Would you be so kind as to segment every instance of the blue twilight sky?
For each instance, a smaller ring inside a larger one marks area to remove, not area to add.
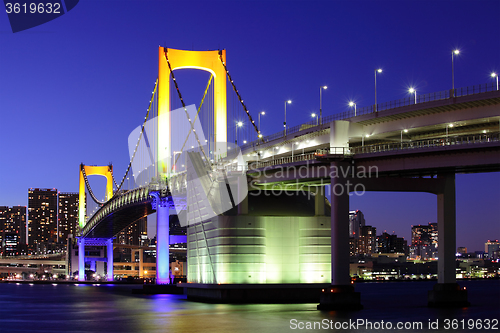
[[[82,1],[70,12],[50,22],[22,32],[12,33],[6,13],[0,12],[0,205],[27,205],[27,192],[29,187],[47,187],[76,192],[78,188],[78,167],[80,163],[102,165],[112,162],[118,179],[122,176],[128,163],[127,139],[129,134],[143,119],[157,73],[158,45],[172,48],[202,50],[226,48],[228,67],[251,112],[267,111],[261,122],[264,135],[274,133],[282,128],[284,100],[292,98],[293,102],[287,109],[289,126],[294,126],[311,119],[310,113],[319,109],[319,86],[329,85],[323,96],[323,116],[348,110],[347,102],[353,98],[359,107],[374,104],[374,68],[384,68],[377,81],[378,101],[382,102],[407,97],[408,86],[415,86],[419,94],[451,89],[451,51],[458,47],[461,52],[455,62],[455,87],[493,82],[489,73],[500,70],[500,1],[264,1]],[[483,250],[486,239],[500,238],[500,173],[457,175],[457,246],[466,246],[471,250]],[[379,234],[385,230],[409,238],[411,225],[436,221],[436,197],[429,194],[394,193],[369,193],[351,200],[351,209],[362,209],[368,224],[376,226]],[[207,74],[186,71],[184,80],[197,87],[208,78]],[[183,91],[189,103],[199,103],[202,91],[193,91],[187,83]]]

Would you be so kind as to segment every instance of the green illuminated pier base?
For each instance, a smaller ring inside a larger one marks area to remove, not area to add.
[[[188,278],[187,293],[188,299],[224,302],[318,302],[321,290],[331,284],[331,265],[330,216],[326,215],[330,210],[324,196],[298,192],[292,196],[266,196],[263,192],[258,196],[250,196],[233,212],[228,212],[227,216],[218,216],[188,228]]]

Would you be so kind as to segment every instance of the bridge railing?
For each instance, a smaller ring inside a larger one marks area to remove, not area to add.
[[[459,97],[464,96],[478,94],[488,92],[495,91],[499,90],[497,88],[496,82],[492,82],[492,83],[477,85],[460,88],[455,89],[455,97]]]
[[[327,149],[318,149],[314,152],[305,153],[292,156],[287,156],[273,159],[265,161],[254,161],[249,163],[248,168],[251,169],[255,169],[270,166],[286,164],[296,162],[314,160],[322,156],[334,154],[335,155],[351,156],[353,151],[348,147],[334,147]]]
[[[315,152],[310,152],[312,153],[299,154],[301,155],[288,156],[274,159],[266,161],[258,161],[250,162],[248,168],[251,169],[256,169],[271,166],[286,164],[294,162],[313,160],[316,159],[317,156]]]
[[[458,88],[453,91],[452,89],[425,94],[417,95],[416,104],[448,99],[452,97],[460,97],[494,91],[497,90],[496,82],[489,83]],[[374,113],[374,105],[360,107],[355,110],[351,110],[326,116],[318,120],[315,119],[287,129],[287,135],[293,134],[308,128],[317,127],[316,131],[327,127],[330,122],[338,120],[343,120],[367,114]],[[377,111],[382,111],[411,105],[415,105],[415,95],[411,95],[405,98],[377,104]],[[256,147],[260,144],[269,142],[284,137],[284,130],[276,133],[266,136],[258,140],[250,142],[239,147],[242,149]]]
[[[452,137],[413,141],[396,143],[390,143],[373,145],[369,145],[357,147],[336,147],[324,149],[318,149],[314,152],[291,156],[287,156],[264,161],[253,161],[248,164],[249,169],[256,169],[271,166],[281,165],[296,162],[314,160],[326,155],[337,155],[345,157],[349,157],[358,154],[374,153],[392,151],[413,149],[422,148],[429,148],[447,146],[474,144],[500,141],[500,132],[491,133],[471,135],[456,136]]]
[[[357,147],[351,147],[351,152],[355,154],[373,153],[400,150],[404,150],[422,148],[427,148],[447,146],[473,144],[499,141],[499,132],[492,133],[471,135],[457,136],[445,138],[439,138],[406,142],[372,145]]]

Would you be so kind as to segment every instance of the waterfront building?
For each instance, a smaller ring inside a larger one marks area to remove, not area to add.
[[[430,223],[427,225],[420,225],[412,226],[412,235],[410,251],[410,257],[413,259],[421,259],[423,260],[435,258],[437,257],[438,239],[437,223]]]
[[[485,244],[485,253],[487,253],[488,258],[494,259],[498,258],[498,253],[500,248],[500,244],[498,240],[488,240]]]
[[[394,234],[391,235],[385,232],[383,234],[378,236],[376,241],[377,245],[377,253],[402,253],[407,254],[407,242],[404,238],[398,237]]]
[[[79,232],[78,217],[79,193],[72,193],[58,192],[58,223],[57,238],[57,242],[65,244],[67,241],[70,234],[76,236]]]
[[[359,235],[358,238],[350,237],[350,256],[359,255],[364,255],[371,254],[375,253],[377,249],[376,236],[376,228],[371,226],[362,226],[359,231]]]
[[[119,233],[116,238],[115,243],[125,245],[129,245],[144,246],[147,244],[144,244],[147,239],[147,217],[143,217],[130,225]]]
[[[358,239],[360,234],[360,231],[363,226],[365,226],[365,221],[364,216],[362,212],[358,210],[354,211],[350,211],[349,214],[349,237]]]
[[[57,189],[30,188],[28,192],[28,243],[31,248],[36,251],[42,251],[47,248],[46,244],[57,242]]]
[[[26,253],[26,206],[16,206],[10,207],[4,206],[0,206],[0,251],[5,255],[13,255]]]

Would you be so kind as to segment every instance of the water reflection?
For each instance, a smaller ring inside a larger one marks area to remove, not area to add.
[[[326,319],[334,322],[364,319],[375,321],[420,321],[427,325],[429,320],[441,319],[500,318],[500,281],[468,281],[460,283],[469,289],[469,299],[474,306],[464,309],[429,309],[426,305],[426,292],[432,288],[433,282],[365,283],[357,284],[356,289],[361,292],[364,310],[350,313],[316,311],[316,304],[212,304],[187,301],[183,295],[132,295],[131,290],[132,286],[120,286],[58,285],[0,284],[0,326],[2,332],[156,332],[290,332],[290,319],[302,322],[320,321]],[[359,329],[354,332],[363,332],[368,330]],[[415,330],[422,333],[428,330]]]

